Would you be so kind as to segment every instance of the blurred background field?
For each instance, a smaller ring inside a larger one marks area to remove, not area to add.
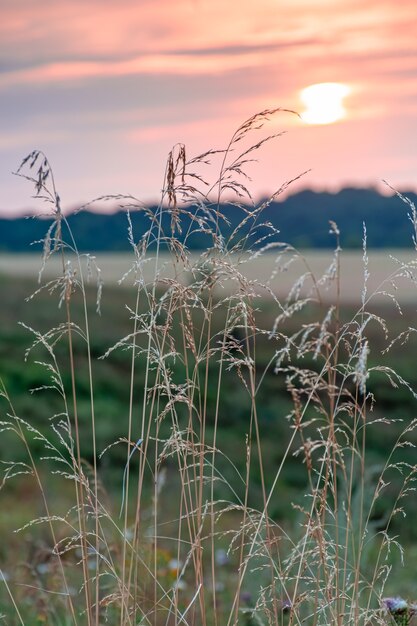
[[[18,322],[43,333],[65,321],[65,311],[59,305],[59,290],[51,294],[46,289],[30,297],[39,287],[37,280],[42,258],[37,254],[4,255],[0,255],[0,287],[2,295],[0,310],[0,374],[16,413],[41,432],[49,433],[52,416],[61,410],[61,398],[47,389],[30,393],[48,383],[44,367],[38,363],[46,358],[42,347],[36,346],[29,354],[25,364],[25,353],[33,338],[32,333]],[[86,291],[91,325],[90,347],[93,360],[96,420],[96,443],[98,452],[127,435],[131,354],[127,349],[118,349],[105,359],[100,359],[111,346],[130,333],[136,292],[133,274],[127,274],[133,258],[126,254],[96,254],[104,283],[100,315],[96,313],[96,288],[93,277]],[[410,338],[406,349],[399,341],[387,354],[382,354],[390,341],[413,325],[416,313],[417,294],[412,279],[413,255],[404,251],[369,251],[367,289],[368,309],[386,320],[390,333],[386,338],[379,324],[370,324],[367,330],[370,348],[369,369],[374,365],[391,367],[417,389],[417,369],[415,365],[416,339]],[[257,371],[263,382],[256,397],[266,486],[269,490],[292,434],[288,417],[293,409],[293,400],[282,378],[274,373],[274,347],[266,335],[259,335],[256,342]],[[43,511],[32,479],[21,476],[3,486],[0,526],[8,541],[1,546],[0,558],[5,575],[39,559],[40,567],[48,544],[44,529],[35,526],[16,535],[13,531]],[[394,443],[404,428],[416,416],[417,402],[406,387],[394,389],[388,378],[375,370],[367,382],[368,391],[378,396],[371,415],[376,423],[367,430],[367,479],[370,487],[384,465]],[[245,444],[249,426],[250,409],[236,369],[224,370],[217,436],[224,456],[218,462],[219,471],[241,498],[243,494],[238,475],[245,473]],[[285,330],[288,336],[313,320],[323,318],[330,303],[341,297],[341,322],[354,318],[360,308],[364,284],[363,252],[349,250],[341,254],[340,292],[338,297],[335,284],[321,289],[322,303],[313,302],[286,321]],[[238,268],[247,279],[268,283],[274,293],[284,301],[295,281],[307,268],[316,276],[322,275],[332,262],[332,252],[305,251],[304,260],[277,264],[272,254],[246,262],[243,255]],[[297,506],[303,506],[306,483],[306,473],[293,445],[270,504],[270,515],[285,529],[296,528],[300,521]],[[411,574],[417,539],[417,529],[410,521],[417,515],[417,500],[409,498],[406,504],[407,517],[397,516],[392,531],[401,535],[406,555],[406,567],[402,568],[400,554],[393,554],[391,560],[395,575],[387,582],[387,591],[414,594],[414,583]],[[126,443],[110,447],[98,465],[103,497],[116,518],[119,510],[126,457]],[[86,354],[83,343],[75,337],[74,352],[77,376],[77,390],[83,457],[88,464],[94,462],[90,428],[90,395]],[[71,483],[48,478],[49,463],[41,460],[45,453],[42,443],[33,434],[30,443],[57,514],[66,510],[73,496]],[[376,531],[384,527],[386,513],[401,484],[401,477],[394,470],[370,522]],[[264,290],[256,289],[253,297],[258,327],[272,329],[276,314],[275,302]],[[5,432],[0,439],[0,457],[3,462],[26,460],[26,448],[13,434]],[[208,439],[213,435],[217,398],[216,375],[217,362],[210,363],[206,430]],[[262,509],[262,482],[258,466],[253,463],[248,506]],[[145,371],[137,367],[134,383],[134,423],[138,423],[142,409]],[[55,348],[65,387],[70,395],[70,375],[66,342],[58,342]],[[173,265],[162,252],[157,280],[161,293],[167,280],[173,279]],[[60,275],[62,267],[56,255],[47,262],[42,281],[46,283]],[[83,322],[83,303],[76,292],[72,298],[72,320]],[[166,461],[166,489],[175,489],[178,477],[173,466]],[[397,276],[395,288],[387,278],[398,271],[404,261],[408,263],[407,283]],[[238,283],[229,280],[214,289],[214,298],[220,299],[226,290],[238,289]],[[151,284],[155,278],[154,262],[150,261],[143,266],[143,279]],[[224,326],[224,312],[220,309],[213,319],[213,334]],[[413,447],[401,450],[401,462],[415,464]],[[235,524],[232,512],[222,518],[221,529],[225,532]],[[174,378],[184,378],[183,364],[179,361],[172,365]],[[179,268],[175,276],[187,286],[188,272]],[[161,422],[160,437],[169,437],[170,423]],[[167,506],[161,514],[161,522],[170,520],[174,514]],[[310,359],[292,365],[314,368],[318,366]],[[4,417],[10,409],[3,398],[0,405]],[[137,469],[138,458],[131,459],[132,477]],[[178,323],[173,335],[180,341],[181,331]],[[312,286],[308,278],[303,288],[305,295]],[[379,420],[395,420],[381,429]],[[415,431],[408,434],[412,443],[417,444]],[[81,267],[87,279],[87,267],[82,258]],[[389,293],[394,294],[401,306],[395,305]],[[144,500],[151,502],[153,494],[149,491]],[[132,432],[132,439],[137,440],[138,432]],[[168,550],[166,560],[173,557]],[[195,325],[200,323],[196,312]]]
[[[331,250],[315,250],[309,249],[301,252],[307,263],[305,264],[299,259],[290,262],[282,269],[282,261],[277,263],[277,254],[265,253],[249,261],[247,256],[242,256],[238,270],[248,279],[268,282],[274,292],[281,298],[285,298],[298,278],[308,267],[314,276],[321,276],[332,261]],[[414,290],[409,279],[395,278],[395,289],[390,284],[389,277],[398,271],[401,264],[412,264],[415,259],[415,254],[411,249],[393,249],[371,250],[367,251],[369,277],[367,284],[368,294],[380,304],[388,303],[388,298],[381,292],[392,291],[401,303],[412,304],[417,301],[417,285]],[[363,286],[364,267],[362,250],[347,249],[342,251],[341,259],[340,294],[343,303],[359,307]],[[37,272],[42,266],[40,255],[35,253],[8,254],[2,253],[0,257],[0,273],[5,278],[19,278],[29,283],[37,280]],[[95,252],[94,256],[106,287],[112,289],[125,276],[132,266],[132,255],[128,253],[109,253]],[[159,255],[159,278],[173,278],[174,270],[170,257],[162,251]],[[54,279],[62,273],[62,262],[57,256],[50,258],[44,272],[45,279]],[[142,267],[144,281],[153,281],[155,273],[155,256],[150,254],[149,259]],[[334,286],[322,293],[324,301],[333,301],[335,297]],[[190,262],[193,266],[200,256],[200,252],[191,252],[189,256]],[[124,285],[132,285],[134,280],[132,274],[124,280]],[[186,285],[189,278],[185,270],[179,277]],[[227,256],[233,262],[238,260],[237,254]],[[84,259],[84,276],[87,281],[87,264]],[[312,285],[308,280],[304,293]],[[229,289],[233,288],[229,280]],[[269,279],[274,273],[274,278]]]
[[[28,302],[26,298],[37,289],[37,272],[41,263],[38,255],[1,255],[0,260],[0,285],[2,296],[0,311],[0,373],[17,413],[37,427],[48,429],[50,417],[60,410],[60,398],[47,390],[31,394],[30,390],[46,384],[45,371],[36,361],[43,361],[42,349],[38,346],[29,355],[25,364],[25,351],[34,338],[20,322],[42,333],[63,321],[64,311],[58,306],[59,296],[42,291]],[[131,258],[127,255],[97,254],[97,264],[101,267],[104,283],[100,316],[95,311],[95,286],[88,287],[92,330],[91,340],[96,398],[98,452],[126,434],[129,397],[130,350],[117,349],[105,360],[100,359],[112,345],[131,331],[131,314],[127,308],[134,306],[135,290],[132,276],[128,275],[121,286],[116,283],[129,269]],[[417,292],[409,281],[396,289],[382,280],[399,267],[394,259],[410,262],[413,256],[403,251],[381,252],[369,252],[368,294],[382,292],[371,300],[368,308],[385,318],[390,333],[387,339],[378,324],[369,324],[370,364],[390,366],[417,389],[417,371],[413,346],[417,346],[417,339],[410,338],[407,349],[399,342],[386,354],[381,354],[392,339],[412,326],[416,314]],[[273,477],[291,435],[286,416],[292,411],[292,399],[281,377],[274,375],[274,347],[266,335],[257,338],[257,371],[265,374],[258,398],[259,417],[263,432],[265,474]],[[394,390],[388,379],[373,371],[367,384],[370,392],[378,390],[373,416],[395,418],[402,421],[390,426],[392,437],[388,441],[386,428],[380,433],[377,423],[369,436],[368,445],[376,467],[383,462],[395,437],[416,414],[417,404],[409,390],[403,387]],[[245,462],[242,448],[248,428],[248,406],[236,370],[225,372],[221,417],[219,425],[222,448],[242,472]],[[364,274],[362,252],[346,251],[341,254],[341,321],[351,319],[360,308]],[[305,480],[305,474],[300,462],[290,457],[285,468],[279,492],[274,503],[273,514],[279,518],[295,517],[290,502],[298,499]],[[92,451],[88,438],[89,420],[89,393],[86,356],[81,343],[75,343],[79,406],[85,454]],[[105,486],[119,494],[125,460],[125,447],[116,445],[102,458],[101,471]],[[323,305],[313,303],[287,321],[286,331],[290,333],[312,320],[324,315],[330,299],[334,300],[336,296],[333,285],[329,291],[322,289]],[[297,261],[277,273],[270,287],[283,299],[302,271],[301,263]],[[275,268],[274,254],[238,266],[245,277],[265,280]],[[263,293],[255,300],[259,325],[272,329],[276,313],[274,302]],[[307,251],[305,255],[308,266],[318,277],[332,261],[331,253]],[[0,458],[10,461],[23,453],[15,439],[5,434],[0,440]],[[66,345],[57,343],[57,354],[67,388],[70,384]],[[145,372],[138,369],[135,381],[137,415],[140,415]],[[52,257],[45,268],[44,281],[55,278],[60,270],[58,258]],[[214,414],[216,395],[214,371],[217,365],[213,363],[212,388],[209,392],[208,425]],[[75,322],[83,316],[82,302],[74,295],[72,307]],[[404,520],[405,535],[417,540],[417,530]],[[144,279],[154,280],[152,262],[144,266]],[[172,277],[172,264],[167,262],[158,278]],[[260,505],[260,492],[251,492],[253,506]],[[398,308],[384,291],[394,293],[402,306]],[[220,299],[224,290],[233,288],[230,280],[222,289],[214,292]],[[224,320],[220,311],[214,319],[220,329]],[[413,460],[414,451],[404,450],[404,459]],[[34,441],[34,450],[40,455],[40,445]],[[417,515],[417,502],[409,504]],[[225,462],[224,472],[230,472],[230,466]],[[187,272],[181,278],[187,284]],[[313,362],[304,364],[314,367]]]

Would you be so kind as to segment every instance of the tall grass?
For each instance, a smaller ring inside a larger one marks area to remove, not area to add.
[[[5,619],[11,624],[217,625],[260,624],[352,625],[386,623],[389,618],[411,620],[413,605],[383,604],[384,588],[390,575],[392,551],[402,551],[398,538],[391,536],[391,527],[413,487],[416,466],[404,462],[402,452],[417,421],[408,420],[400,437],[392,443],[384,467],[375,467],[367,452],[368,432],[385,428],[390,439],[390,416],[372,415],[377,398],[367,390],[370,377],[381,374],[415,394],[406,381],[386,366],[368,366],[371,345],[367,327],[377,324],[386,338],[387,351],[394,343],[384,320],[372,310],[373,293],[367,293],[368,270],[365,227],[363,239],[363,285],[361,301],[351,319],[344,321],[341,308],[339,231],[335,222],[329,225],[336,249],[323,276],[314,276],[302,254],[280,239],[273,226],[262,221],[262,210],[288,186],[283,184],[268,202],[254,203],[245,171],[260,147],[275,136],[255,135],[278,110],[266,110],[240,125],[226,148],[189,159],[182,144],[169,153],[160,203],[154,212],[130,196],[106,196],[99,200],[119,201],[126,209],[127,231],[132,253],[132,268],[120,281],[135,290],[134,306],[125,306],[132,330],[98,358],[113,359],[118,351],[130,351],[130,369],[126,381],[126,413],[120,416],[120,438],[99,451],[96,436],[108,415],[96,412],[95,361],[91,347],[94,327],[87,281],[93,271],[99,280],[95,306],[100,312],[102,281],[92,256],[79,254],[60,203],[49,161],[36,150],[23,161],[17,173],[35,185],[35,195],[46,202],[54,219],[44,238],[39,291],[48,290],[62,311],[62,323],[44,333],[28,327],[34,339],[25,356],[38,359],[45,371],[45,390],[60,397],[62,409],[40,430],[16,412],[5,388],[1,389],[9,408],[1,423],[2,431],[14,434],[22,446],[22,458],[4,464],[4,484],[16,475],[27,474],[33,489],[38,489],[43,512],[19,529],[22,537],[44,526],[44,557],[3,574]],[[265,379],[273,370],[292,398],[293,408],[287,416],[278,405],[273,419],[287,422],[287,447],[272,473],[265,473],[265,443],[270,435],[258,401]],[[245,440],[235,439],[242,463],[236,464],[219,434],[224,415],[225,378],[233,371],[246,409]],[[283,499],[282,470],[294,456],[304,474],[304,485],[296,502],[283,503],[291,514],[287,519],[273,515],[277,502]],[[125,464],[120,470],[118,499],[108,497],[100,468],[114,445],[125,448]],[[258,256],[276,251],[274,274],[253,281],[245,277],[244,267]],[[288,265],[297,261],[304,270],[284,300],[277,297],[276,285]],[[413,267],[399,263],[380,290],[398,305],[392,287],[397,277],[413,279]],[[58,490],[72,484],[70,509],[59,512],[48,496],[52,483]],[[62,259],[62,274],[55,280],[42,283],[42,271],[53,254]],[[220,210],[223,202],[231,202],[241,217],[238,226],[230,231]],[[381,511],[381,499],[395,472],[401,476],[395,498]],[[129,214],[142,210],[150,220],[147,232],[134,233]],[[208,245],[196,261],[191,259],[187,243],[198,234]],[[65,343],[70,375],[64,379],[56,347]],[[272,353],[266,364],[258,359],[259,342],[267,343]],[[263,305],[276,310],[272,327],[264,325]],[[151,258],[154,262],[154,280],[146,282],[142,270]],[[80,406],[79,387],[89,386],[89,406]],[[73,302],[82,303],[83,323],[74,321]],[[88,362],[87,373],[77,369],[81,352]],[[165,278],[164,264],[174,267],[174,278]],[[334,298],[330,307],[323,293],[331,288]],[[43,450],[39,459],[31,452],[34,443]],[[214,181],[206,179],[218,164]],[[416,226],[415,209],[411,207],[411,221]]]

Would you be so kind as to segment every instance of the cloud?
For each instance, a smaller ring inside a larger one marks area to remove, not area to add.
[[[57,160],[77,162],[73,176],[73,188],[79,190],[82,172],[77,161],[84,158],[84,171],[92,171],[83,181],[83,196],[88,198],[91,179],[99,183],[98,162],[103,165],[107,180],[116,179],[109,162],[114,160],[124,171],[116,174],[118,183],[137,179],[132,157],[143,143],[147,156],[141,167],[145,187],[154,175],[151,170],[165,154],[172,141],[184,140],[199,150],[225,139],[240,121],[259,109],[276,106],[302,110],[298,91],[313,82],[344,81],[354,88],[347,102],[350,118],[331,129],[295,129],[302,170],[315,164],[316,177],[323,181],[326,175],[337,178],[337,167],[351,177],[359,176],[358,145],[368,151],[360,166],[368,169],[372,160],[380,167],[384,156],[377,139],[380,133],[389,136],[389,145],[384,146],[387,161],[400,156],[402,143],[416,144],[412,129],[417,126],[417,40],[414,26],[417,20],[415,0],[279,0],[119,0],[43,0],[42,4],[27,0],[2,0],[0,31],[0,129],[2,154],[14,153],[11,166],[4,162],[8,172],[14,165],[15,153],[29,141],[53,150]],[[317,151],[325,144],[336,146],[341,162]],[[265,168],[264,190],[272,168]],[[407,156],[407,172],[411,171],[412,155]],[[295,128],[293,122],[285,120],[284,127]],[[395,129],[410,129],[397,136]],[[300,171],[294,164],[289,175]]]
[[[277,4],[276,0],[240,0],[238,10],[235,1],[213,0],[177,0],[175,5],[167,0],[140,1],[124,0],[117,4],[101,0],[55,2],[48,0],[37,6],[30,0],[21,0],[18,9],[15,2],[6,0],[0,27],[0,52],[3,62],[0,85],[3,90],[31,84],[88,82],[92,79],[112,79],[124,76],[210,76],[240,71],[243,82],[246,70],[258,68],[263,75],[268,68],[270,80],[275,81],[275,73],[287,75],[287,83],[298,89],[312,82],[332,80],[368,82],[375,74],[390,73],[401,83],[402,77],[396,68],[408,66],[412,72],[417,54],[412,18],[417,18],[417,9],[411,0],[401,2],[370,0],[364,5],[352,0],[285,0]]]
[[[134,58],[124,61],[105,62],[83,61],[51,63],[32,68],[2,73],[0,77],[0,87],[10,87],[14,85],[30,83],[57,82],[88,79],[94,77],[103,77],[110,78],[119,76],[149,74],[202,75],[217,72],[223,73],[258,66],[260,57],[255,53],[236,55],[224,55],[214,54],[193,56],[184,54],[178,55],[150,55]]]
[[[29,152],[36,146],[47,143],[49,144],[53,143],[64,142],[70,138],[70,133],[64,130],[58,131],[45,131],[44,129],[34,130],[28,131],[27,130],[21,131],[11,130],[8,132],[2,132],[0,136],[0,152],[6,152],[11,150],[28,148]]]

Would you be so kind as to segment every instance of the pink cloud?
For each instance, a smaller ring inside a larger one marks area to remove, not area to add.
[[[0,86],[7,87],[18,84],[42,82],[57,82],[95,77],[113,77],[140,74],[169,74],[188,75],[220,73],[258,66],[260,62],[259,54],[254,53],[236,56],[218,55],[150,55],[138,57],[123,61],[99,62],[93,61],[74,61],[44,64],[33,68],[4,73],[0,78]]]
[[[414,129],[417,125],[417,40],[415,36],[417,8],[413,0],[256,0],[121,0],[117,3],[100,0],[46,0],[39,4],[29,0],[3,0],[0,27],[0,54],[3,62],[0,77],[1,102],[6,114],[0,122],[1,136],[6,137],[0,147],[4,154],[23,143],[26,129],[28,140],[35,141],[34,130],[65,160],[79,160],[81,151],[92,168],[106,157],[109,175],[123,183],[137,179],[132,163],[140,144],[146,144],[146,153],[154,158],[141,164],[145,188],[154,177],[152,170],[175,141],[185,141],[194,153],[224,143],[238,123],[257,110],[277,105],[300,110],[299,90],[311,83],[332,81],[345,82],[352,86],[352,95],[345,100],[349,118],[330,128],[308,128],[287,118],[272,129],[291,128],[291,140],[283,139],[284,154],[267,151],[269,161],[258,173],[260,188],[264,190],[281,180],[313,165],[314,173],[307,182],[349,179],[389,175],[388,169],[399,178],[417,170],[417,159],[409,152],[401,157],[405,143],[415,144]],[[89,197],[88,186],[101,175],[92,171],[83,183],[82,197]],[[61,129],[71,129],[71,136],[56,140]],[[74,170],[74,188],[78,189],[81,173]],[[124,174],[114,174],[113,158]]]
[[[364,5],[348,0],[330,2],[326,0],[303,1],[283,0],[279,3],[274,0],[240,0],[238,10],[235,3],[222,0],[199,1],[181,0],[169,4],[166,0],[140,1],[126,1],[110,4],[95,0],[88,1],[46,0],[40,5],[27,0],[2,8],[2,21],[0,25],[0,37],[6,49],[9,45],[23,44],[23,48],[16,52],[21,56],[33,54],[30,43],[35,40],[43,52],[49,52],[52,56],[60,54],[127,56],[148,53],[159,54],[180,48],[186,51],[239,44],[250,45],[263,45],[269,43],[293,44],[307,36],[327,40],[329,32],[333,40],[340,41],[340,35],[348,33],[350,41],[344,41],[345,45],[366,46],[368,50],[382,45],[398,46],[398,26],[408,30],[411,39],[410,19],[415,15],[415,4],[410,0],[404,0],[400,3],[371,0]]]
[[[47,0],[40,5],[24,0],[18,6],[11,1],[2,12],[0,27],[0,51],[7,60],[12,49],[20,63],[3,72],[0,83],[6,89],[18,84],[85,80],[95,77],[165,74],[183,76],[203,76],[241,70],[243,82],[245,69],[258,68],[261,73],[267,68],[272,82],[276,71],[290,88],[299,89],[309,83],[330,80],[372,82],[375,72],[396,72],[397,67],[415,69],[417,50],[412,18],[417,18],[417,11],[414,1],[370,0],[364,5],[352,0],[283,0],[278,3],[274,0],[241,0],[237,11],[235,3],[222,0],[198,1],[184,0],[168,3],[164,0],[125,0],[117,4],[76,0],[58,2]]]

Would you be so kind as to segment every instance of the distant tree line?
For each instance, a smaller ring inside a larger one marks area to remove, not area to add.
[[[267,222],[279,231],[278,240],[290,243],[298,248],[330,248],[334,246],[334,238],[329,233],[329,220],[336,222],[340,232],[340,239],[342,248],[361,248],[362,244],[364,221],[367,229],[367,244],[369,248],[396,248],[409,247],[412,242],[413,229],[409,216],[411,208],[395,195],[382,195],[374,189],[345,188],[335,193],[304,190],[287,197],[282,201],[275,201],[268,205],[256,221],[256,229],[251,220],[247,220],[241,228],[236,231],[232,241],[236,244],[247,236],[252,245],[262,245],[266,242],[258,243],[268,232]],[[93,213],[88,211],[74,212],[68,216],[68,221],[75,235],[79,251],[121,252],[129,250],[128,233],[128,223],[125,211],[117,210],[113,213]],[[0,218],[0,252],[21,252],[39,249],[39,245],[30,247],[32,243],[43,238],[51,222],[46,219],[31,219],[21,217],[12,219]],[[176,235],[180,240],[187,236],[187,244],[190,249],[204,249],[210,242],[209,234],[202,233],[201,224],[187,214],[202,217],[210,226],[210,217],[194,207],[181,214],[181,232],[177,230]],[[231,204],[222,204],[219,208],[221,232],[227,240],[246,215],[245,208],[250,210],[254,207],[239,208]],[[148,207],[148,211],[132,211],[131,216],[134,237],[137,242],[148,227],[157,207]],[[169,236],[172,218],[171,212],[165,210],[163,224],[164,233]],[[417,194],[404,192],[411,202],[417,203]]]

